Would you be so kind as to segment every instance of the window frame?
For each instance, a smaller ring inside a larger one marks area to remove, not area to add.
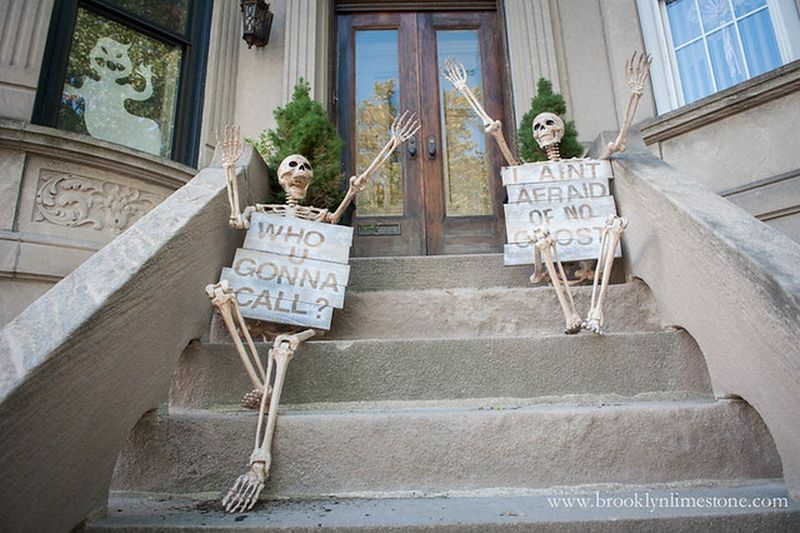
[[[651,76],[658,115],[663,114],[686,105],[682,88],[675,51],[666,11],[666,0],[636,0],[646,49],[653,55],[654,60],[651,66]],[[766,0],[779,51],[783,65],[800,58],[800,16],[795,0]],[[721,91],[717,91],[703,98],[708,98]],[[704,99],[702,98],[690,103],[695,103]]]
[[[33,123],[55,128],[79,6],[156,39],[182,48],[183,53],[179,77],[170,159],[193,167],[197,166],[201,143],[201,129],[207,60],[213,2],[204,0],[189,0],[189,11],[185,34],[180,34],[144,17],[104,0],[56,0],[53,9],[32,117]]]

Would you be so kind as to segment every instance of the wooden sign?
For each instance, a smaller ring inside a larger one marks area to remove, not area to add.
[[[221,279],[230,282],[243,316],[276,323],[329,329],[334,309],[343,307],[350,268],[347,263],[353,236],[353,228],[264,213],[254,213],[243,247],[237,250],[232,267],[223,269]]]
[[[345,289],[349,275],[349,265],[306,259],[298,259],[271,253],[244,249],[237,249],[232,268],[233,272],[241,278],[248,278],[248,285],[262,287],[274,287],[288,294],[299,295],[299,301],[315,304],[320,297],[325,297],[334,308],[343,308]]]
[[[232,287],[243,316],[275,323],[314,327],[322,329],[329,329],[334,309],[324,297],[320,296],[317,302],[307,302],[301,301],[301,294],[295,293],[290,290],[278,288],[274,285],[256,280],[251,277],[238,276],[232,268],[223,268],[220,280],[227,280]]]
[[[532,233],[536,228],[543,227],[550,229],[551,235],[564,227],[574,231],[582,227],[589,227],[593,225],[601,226],[608,216],[616,213],[614,200],[610,195],[595,199],[575,202],[540,202],[528,204],[508,204],[504,205],[506,227],[508,242],[521,242],[529,240],[527,235]]]
[[[264,213],[254,213],[243,245],[246,249],[266,251],[296,258],[314,259],[346,264],[349,258],[349,251],[353,237],[353,228]]]
[[[501,171],[503,185],[512,185],[512,184],[585,179],[613,178],[610,162],[606,160],[580,159],[572,159],[556,162],[541,162],[505,167]]]
[[[533,264],[534,258],[533,234],[537,228],[547,228],[557,242],[560,259],[564,262],[597,259],[599,255],[602,232],[607,216],[616,214],[615,202],[610,193],[609,180],[612,176],[610,162],[602,160],[575,159],[556,162],[542,162],[502,168],[503,183],[507,186],[508,202],[504,207],[507,237],[507,243],[504,248],[504,264],[509,265]],[[618,245],[615,256],[621,256],[621,249]]]
[[[608,178],[587,180],[570,180],[558,182],[543,182],[508,185],[506,188],[508,196],[508,204],[519,203],[556,202],[588,200],[594,198],[598,198],[610,195]]]

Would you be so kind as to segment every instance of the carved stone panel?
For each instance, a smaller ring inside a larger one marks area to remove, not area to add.
[[[27,159],[22,181],[16,231],[31,235],[39,235],[65,239],[82,243],[93,243],[92,247],[99,248],[127,229],[171,194],[172,190],[126,174],[109,169],[32,154]]]
[[[84,226],[100,231],[106,229],[115,234],[121,233],[165,198],[129,186],[46,169],[43,169],[39,176],[32,221],[39,222],[45,221],[59,226],[74,227]]]

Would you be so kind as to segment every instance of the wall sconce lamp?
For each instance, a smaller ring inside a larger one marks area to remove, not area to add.
[[[270,5],[263,0],[240,0],[243,24],[243,33],[242,37],[250,49],[252,46],[263,47],[268,44],[273,18],[273,14],[270,10]]]

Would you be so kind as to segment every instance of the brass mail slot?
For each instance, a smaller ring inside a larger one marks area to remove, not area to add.
[[[359,236],[384,236],[401,235],[401,225],[397,222],[392,224],[359,224],[357,232]]]

